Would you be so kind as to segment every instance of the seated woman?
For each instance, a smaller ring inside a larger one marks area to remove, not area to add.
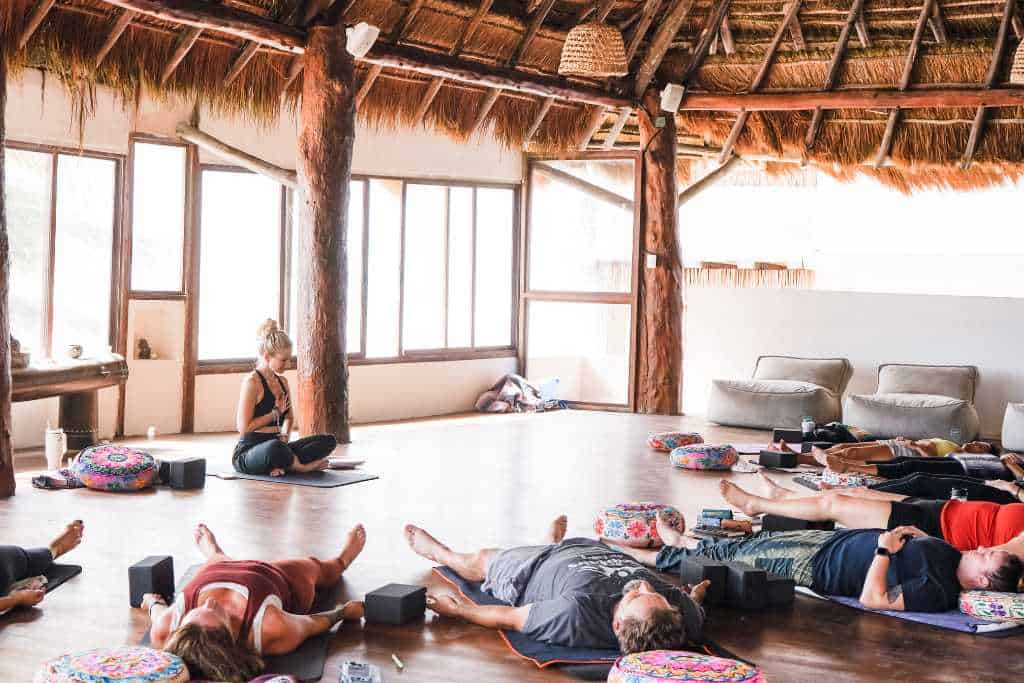
[[[241,436],[235,448],[232,461],[235,470],[246,474],[280,476],[288,472],[307,472],[326,469],[328,465],[327,456],[338,446],[335,437],[330,435],[313,435],[293,441],[288,441],[293,422],[288,382],[282,374],[292,355],[292,343],[286,332],[280,329],[275,321],[268,319],[259,329],[259,357],[256,369],[243,379],[236,418],[236,426]]]
[[[310,615],[317,588],[335,585],[363,548],[366,540],[364,526],[358,525],[349,532],[345,546],[336,557],[320,560],[311,557],[272,562],[236,561],[225,555],[212,532],[201,523],[195,530],[195,542],[207,561],[180,593],[172,606],[168,606],[160,595],[146,595],[142,606],[148,610],[152,622],[150,634],[153,646],[174,653],[183,659],[193,677],[228,682],[248,681],[259,674],[263,667],[262,656],[287,654],[298,648],[306,639],[325,632],[344,619],[362,618],[362,602],[350,602],[331,611]]]
[[[15,586],[28,579],[44,575],[56,559],[78,546],[81,542],[84,530],[84,523],[80,520],[76,520],[71,523],[45,548],[33,548],[27,549],[16,546],[0,546],[0,615],[18,606],[30,607],[39,604],[44,598],[46,592],[44,585],[20,587]]]
[[[812,521],[833,521],[849,528],[866,529],[882,528],[890,530],[902,526],[914,526],[931,536],[945,541],[958,550],[966,552],[982,549],[1005,551],[1024,560],[1024,502],[1001,505],[989,502],[970,502],[955,500],[926,500],[866,489],[838,489],[807,495],[791,492],[765,477],[770,489],[769,497],[756,496],[727,481],[720,482],[720,489],[725,499],[748,515],[771,514]]]

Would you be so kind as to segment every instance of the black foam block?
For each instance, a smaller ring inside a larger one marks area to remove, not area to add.
[[[205,487],[206,473],[206,458],[190,458],[188,459],[171,461],[169,465],[170,475],[170,484],[173,489],[199,489]]]
[[[726,593],[726,586],[728,579],[728,568],[720,562],[700,557],[687,557],[682,560],[680,567],[680,578],[685,584],[696,585],[704,580],[710,580],[711,583],[705,596],[705,601],[709,604],[718,604],[724,602]]]
[[[769,607],[778,607],[787,606],[793,603],[795,598],[795,580],[770,573],[767,576],[767,603]]]
[[[768,450],[761,450],[759,457],[758,464],[765,467],[786,468],[793,468],[798,466],[798,456],[794,453]]]
[[[786,441],[790,443],[797,443],[803,441],[803,434],[801,430],[797,430],[776,428],[772,430],[772,435],[771,437],[772,443],[777,443],[780,441]]]
[[[826,450],[836,445],[836,442],[826,441],[806,441],[801,443],[801,453],[806,454],[811,452],[813,447],[820,448]]]
[[[808,530],[823,530],[830,531],[835,529],[835,525],[834,521],[809,521],[777,515],[765,514],[762,518],[762,531],[785,531]]]
[[[160,594],[169,604],[173,602],[175,591],[173,560],[172,556],[150,556],[139,562],[129,567],[130,603],[132,607],[140,607],[144,595],[148,593]]]
[[[763,610],[768,604],[767,572],[740,562],[725,562],[728,572],[725,601],[729,606],[750,611]]]
[[[368,622],[399,625],[420,617],[425,613],[426,605],[426,587],[397,584],[388,584],[367,594],[364,599],[365,611],[365,618]]]

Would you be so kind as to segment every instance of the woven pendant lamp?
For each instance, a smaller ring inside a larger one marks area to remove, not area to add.
[[[614,27],[601,23],[590,22],[574,26],[568,33],[562,50],[558,74],[600,78],[626,75],[628,71],[625,53],[625,46],[621,32]]]
[[[1024,40],[1019,45],[1015,53],[1011,69],[1010,78],[1010,83],[1017,85],[1024,85]]]

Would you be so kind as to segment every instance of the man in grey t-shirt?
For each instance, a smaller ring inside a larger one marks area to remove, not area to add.
[[[585,538],[565,539],[566,517],[554,520],[545,545],[483,550],[473,553],[456,553],[416,526],[406,525],[406,539],[417,554],[449,567],[466,580],[484,582],[481,588],[509,606],[480,606],[454,595],[428,595],[428,606],[440,615],[460,617],[482,626],[518,631],[541,642],[572,647],[619,649],[624,653],[682,647],[687,641],[701,642],[704,613],[700,605],[706,586],[698,586],[688,593],[666,582],[633,558],[600,542]]]

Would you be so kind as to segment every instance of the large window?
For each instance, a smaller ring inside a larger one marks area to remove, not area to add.
[[[11,332],[34,357],[63,357],[69,344],[83,345],[86,356],[103,354],[112,342],[113,283],[115,279],[114,240],[119,209],[120,160],[113,157],[71,154],[51,150],[10,148],[6,152],[6,177],[9,238],[11,250]]]
[[[159,143],[134,141],[132,155],[132,236],[131,289],[136,291],[167,292],[177,293],[183,291],[182,275],[185,208],[186,150],[184,146]]]

